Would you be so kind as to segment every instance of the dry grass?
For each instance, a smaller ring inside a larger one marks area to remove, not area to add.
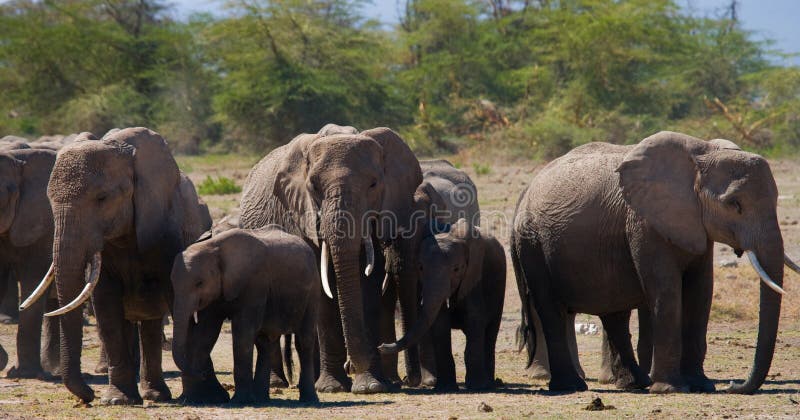
[[[513,273],[509,270],[506,305],[497,348],[497,375],[507,385],[493,393],[437,395],[425,390],[405,389],[398,393],[370,396],[346,394],[320,394],[321,403],[317,406],[301,406],[296,401],[298,395],[296,389],[282,390],[267,407],[184,407],[172,404],[151,404],[146,407],[107,407],[73,408],[74,402],[62,385],[32,380],[0,380],[0,417],[117,418],[245,418],[260,417],[283,418],[420,418],[625,417],[669,418],[690,417],[800,417],[800,317],[800,277],[788,273],[779,340],[768,382],[758,394],[751,396],[729,395],[721,392],[710,395],[659,395],[619,392],[610,386],[598,384],[600,335],[579,336],[580,357],[589,379],[590,391],[568,395],[552,395],[546,391],[546,383],[525,377],[523,355],[516,352],[513,333],[519,321],[519,303]],[[718,382],[717,389],[724,389],[730,381],[744,379],[752,362],[756,332],[758,280],[751,268],[739,259],[740,266],[715,269],[716,286],[708,340],[707,374]],[[537,168],[529,163],[511,165],[500,162],[488,162],[483,155],[481,165],[491,165],[490,173],[476,176],[470,155],[451,157],[474,178],[479,187],[482,210],[488,214],[481,225],[495,233],[503,243],[507,243],[503,217],[511,217],[518,196]],[[782,193],[779,211],[783,225],[787,252],[800,260],[800,228],[796,223],[800,214],[800,165],[790,161],[777,161],[772,164]],[[256,157],[180,158],[181,165],[196,182],[208,175],[229,177],[241,184]],[[220,381],[233,384],[230,330],[225,328],[213,355]],[[84,371],[92,370],[98,355],[97,338],[92,326],[85,329]],[[205,196],[213,209],[215,220],[235,209],[238,196]],[[173,395],[180,394],[180,381],[169,353],[164,353],[164,366]],[[10,359],[15,360],[13,345],[14,326],[0,325],[0,341],[9,352]],[[459,378],[463,380],[463,334],[454,333],[454,346]],[[584,411],[585,406],[598,396],[615,410],[597,412]],[[720,245],[716,251],[718,259],[733,259],[731,252]],[[93,378],[95,392],[102,393],[104,378]],[[481,403],[489,404],[493,412],[478,411]],[[580,315],[579,320],[598,321],[593,317]]]

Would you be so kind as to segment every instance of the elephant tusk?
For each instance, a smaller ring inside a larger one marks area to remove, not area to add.
[[[93,290],[96,286],[99,280],[102,261],[101,253],[99,251],[94,254],[90,267],[91,269],[89,276],[89,280],[80,293],[75,299],[63,307],[45,314],[45,316],[51,317],[65,314],[81,306],[85,301],[89,299]]]
[[[321,280],[324,293],[331,299],[333,298],[329,282],[328,273],[328,256],[327,245],[325,241],[322,241],[321,249],[320,268]]]
[[[19,309],[21,311],[26,309],[44,295],[47,289],[55,278],[54,271],[54,265],[52,262],[47,272],[41,282],[28,298],[20,304]]]
[[[382,284],[381,293],[381,295],[385,295],[386,291],[388,287],[390,274],[387,272],[384,277]]]
[[[449,309],[450,309],[450,301],[449,297],[446,301],[446,308]]]
[[[788,255],[784,254],[784,262],[787,267],[799,274],[800,274],[800,266],[798,266],[795,262],[790,259]]]
[[[773,281],[765,271],[758,260],[756,254],[752,251],[746,251],[746,253],[750,262],[751,263],[763,282],[773,290],[781,295],[785,294],[785,291]]]
[[[198,324],[198,315],[197,311],[194,311],[193,314],[194,323],[197,324]]]
[[[368,228],[367,235],[364,241],[366,256],[366,262],[365,275],[368,276],[373,272],[374,264],[374,250],[371,235]]]

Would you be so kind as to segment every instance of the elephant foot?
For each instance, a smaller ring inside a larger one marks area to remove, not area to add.
[[[437,383],[432,387],[436,393],[451,393],[458,392],[459,389],[457,383],[454,381],[450,382]]]
[[[274,372],[270,372],[270,382],[269,384],[270,388],[288,388],[289,386],[288,381],[284,378]]]
[[[7,373],[6,377],[10,379],[37,379],[45,381],[55,380],[53,376],[46,372],[40,367],[24,367],[20,368],[15,366],[9,369]]]
[[[135,384],[130,390],[130,387],[124,391],[116,385],[110,384],[100,400],[100,405],[140,405],[144,402],[136,389]]]
[[[421,375],[418,373],[411,373],[406,376],[406,377],[402,379],[402,385],[409,387],[419,387],[421,383]]]
[[[437,379],[435,375],[429,372],[430,371],[423,370],[420,385],[425,388],[433,388],[435,387],[437,383]]]
[[[107,361],[101,359],[97,364],[94,369],[94,373],[99,374],[107,374],[108,372],[108,366]]]
[[[549,380],[551,377],[550,372],[548,368],[542,365],[537,363],[533,363],[530,367],[527,368],[524,375],[532,379],[541,380]]]
[[[635,371],[624,369],[618,375],[614,383],[617,389],[626,390],[636,390],[645,389],[653,383],[648,376],[639,371]]]
[[[680,393],[688,393],[690,389],[689,386],[682,382],[675,383],[661,382],[655,382],[650,386],[649,391],[651,393],[657,394]]]
[[[204,383],[187,386],[187,382],[184,382],[184,391],[182,395],[178,397],[178,401],[183,404],[208,404],[215,405],[228,403],[231,399],[228,393],[217,381],[209,381]]]
[[[611,369],[607,368],[602,368],[598,376],[598,382],[602,384],[614,384],[618,382],[613,373]]]
[[[562,377],[556,376],[552,378],[549,383],[549,391],[568,393],[588,391],[588,387],[585,381],[577,375],[570,377]]]
[[[70,392],[77,397],[84,403],[88,403],[92,402],[95,398],[95,394],[92,388],[91,388],[82,380],[69,380],[64,384]]]
[[[2,370],[6,367],[8,360],[8,355],[6,351],[0,345],[0,370]]]
[[[689,376],[685,377],[686,381],[689,386],[690,392],[695,393],[712,393],[716,391],[714,383],[708,378],[704,375],[699,375],[695,376]]]
[[[172,399],[170,390],[166,384],[163,380],[157,382],[142,386],[142,399],[155,402],[164,402],[169,401]]]
[[[319,401],[316,390],[312,387],[301,387],[300,392],[299,401],[305,403],[318,403]]]
[[[373,394],[389,392],[390,386],[387,382],[383,381],[371,372],[367,371],[356,375],[351,388],[351,392],[355,394]]]
[[[322,371],[319,378],[314,385],[317,392],[328,393],[332,393],[349,392],[352,387],[352,381],[349,377],[345,376],[341,378],[337,378],[330,374]]]
[[[248,405],[252,405],[258,402],[258,398],[250,392],[242,392],[236,391],[230,401],[230,405],[237,405],[241,406]]]

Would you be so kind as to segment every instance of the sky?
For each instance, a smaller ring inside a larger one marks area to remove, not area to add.
[[[739,17],[744,27],[749,30],[754,32],[758,39],[770,39],[776,42],[773,48],[788,53],[800,53],[800,0],[739,0]],[[374,0],[364,7],[364,14],[385,24],[391,25],[397,22],[398,0]],[[677,0],[680,5],[694,14],[700,16],[719,16],[729,4],[731,0]],[[208,11],[213,12],[220,7],[220,2],[212,0],[172,0],[180,16],[187,16],[193,12],[200,11]],[[783,63],[800,65],[800,57],[794,57],[783,60],[777,60]]]

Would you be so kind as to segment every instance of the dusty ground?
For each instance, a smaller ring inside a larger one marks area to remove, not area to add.
[[[655,395],[620,392],[610,386],[598,384],[600,335],[579,335],[580,358],[588,377],[590,391],[568,395],[551,395],[546,390],[546,383],[525,377],[524,355],[516,352],[514,332],[519,320],[519,303],[513,273],[509,270],[506,304],[497,350],[497,375],[506,385],[493,393],[436,395],[426,390],[405,389],[397,393],[372,396],[357,396],[350,394],[320,394],[321,404],[314,406],[299,405],[295,388],[274,393],[272,403],[265,407],[184,407],[172,404],[151,404],[146,407],[111,408],[107,407],[73,408],[75,401],[61,384],[29,380],[0,380],[0,417],[133,418],[294,417],[355,418],[429,418],[612,417],[799,417],[800,411],[800,277],[795,274],[786,274],[784,307],[778,344],[768,382],[758,394],[752,396],[730,395],[721,392],[710,395]],[[715,297],[708,341],[707,373],[723,390],[731,380],[743,380],[752,362],[756,332],[758,281],[754,271],[725,247],[717,246],[717,264],[739,262],[735,267],[717,267]],[[532,163],[500,164],[463,154],[450,159],[469,173],[478,184],[481,207],[486,216],[482,224],[506,243],[505,218],[510,218],[518,196],[538,167]],[[800,259],[800,163],[788,160],[771,162],[780,188],[779,211],[788,254]],[[199,184],[207,175],[231,177],[240,186],[257,157],[207,156],[179,159],[181,167]],[[224,330],[213,355],[220,381],[233,384],[229,326]],[[206,196],[216,221],[235,210],[238,195]],[[90,371],[96,362],[99,349],[94,327],[85,328],[83,370]],[[170,353],[164,352],[164,366],[173,395],[180,395],[180,381]],[[10,360],[15,360],[13,341],[15,326],[0,324],[0,341],[9,352]],[[463,335],[454,332],[454,346],[459,378],[463,380]],[[596,397],[615,409],[591,413],[583,409]],[[105,377],[94,377],[91,382],[97,393],[102,392]],[[578,322],[597,322],[596,318],[579,314]],[[482,403],[491,407],[491,411],[478,410]]]

